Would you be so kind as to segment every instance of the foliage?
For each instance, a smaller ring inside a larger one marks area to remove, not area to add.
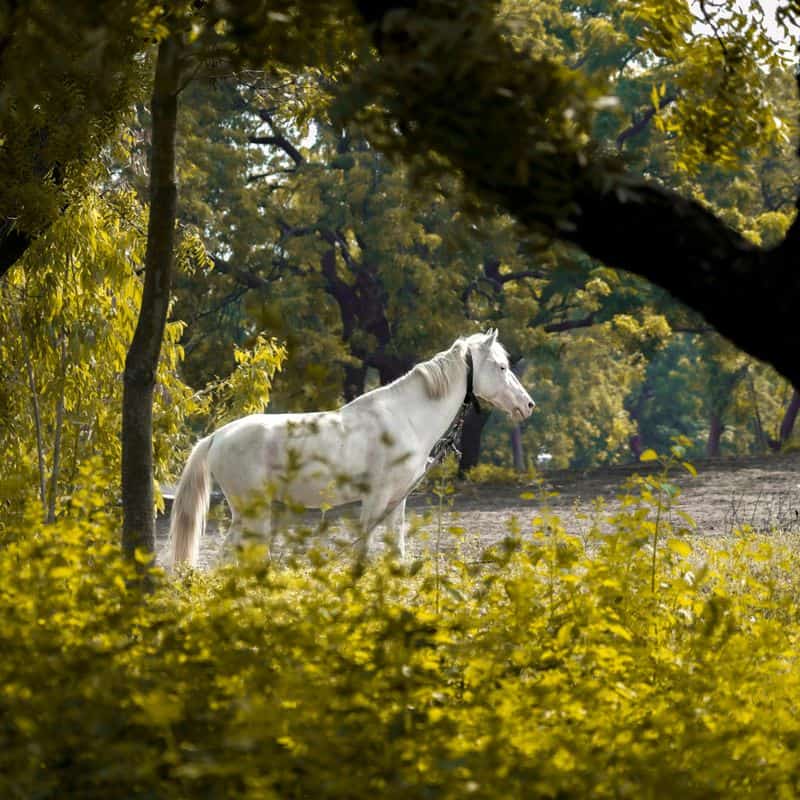
[[[533,461],[539,453],[551,453],[553,467],[585,467],[591,464],[612,463],[629,458],[628,439],[636,429],[625,408],[625,400],[641,381],[646,363],[639,350],[641,346],[640,328],[632,318],[620,315],[609,322],[555,341],[550,348],[542,348],[526,365],[522,380],[538,404],[534,414],[522,427],[522,436],[529,461]],[[486,455],[497,463],[508,463],[507,448],[509,421],[497,418],[491,422],[485,434]],[[637,335],[630,336],[631,324]]]
[[[0,531],[0,688],[0,792],[5,796],[113,798],[467,797],[789,797],[797,794],[800,729],[796,714],[799,619],[797,552],[744,533],[722,546],[689,539],[669,512],[673,489],[664,475],[641,480],[622,497],[622,510],[582,539],[568,533],[546,510],[531,510],[531,528],[488,551],[478,566],[452,556],[442,565],[376,563],[358,577],[345,566],[321,562],[312,551],[305,566],[277,569],[252,551],[240,566],[170,579],[156,573],[154,590],[143,596],[111,536],[112,523],[103,512],[102,486],[77,498],[71,513],[54,526],[42,526],[37,513]]]
[[[236,368],[228,377],[221,381],[216,381],[206,388],[212,393],[213,424],[217,426],[246,415],[262,412],[269,401],[275,373],[280,371],[286,356],[286,349],[274,339],[268,339],[260,334],[251,348],[235,348],[234,353]]]
[[[539,477],[532,469],[526,474],[522,474],[518,471],[510,467],[502,466],[492,463],[484,463],[476,466],[468,470],[464,476],[466,481],[473,483],[517,484],[527,481],[535,481]]]
[[[71,0],[66,4],[37,0],[25,4],[5,3],[0,8],[0,85],[3,97],[0,113],[0,169],[4,177],[0,191],[0,217],[27,233],[38,233],[58,217],[67,203],[77,200],[103,174],[102,149],[115,134],[133,102],[142,100],[150,61],[140,54],[149,38],[155,36],[159,8],[145,0]]]
[[[27,252],[21,264],[0,285],[0,326],[6,332],[0,342],[0,404],[5,422],[0,431],[0,455],[5,466],[0,492],[17,510],[37,486],[41,503],[52,518],[80,487],[81,464],[99,458],[109,470],[118,471],[120,456],[121,377],[140,302],[141,282],[137,270],[143,256],[142,211],[130,193],[113,192],[103,197],[92,193],[70,207]],[[175,449],[185,443],[185,418],[200,411],[202,405],[176,373],[183,354],[179,342],[183,326],[178,321],[168,325],[158,370],[154,420],[156,476],[160,479],[170,472]]]
[[[6,423],[0,429],[0,456],[5,466],[0,479],[0,493],[7,512],[20,513],[26,499],[37,494],[44,514],[51,520],[70,507],[75,493],[85,489],[83,465],[101,461],[113,474],[119,473],[122,381],[126,352],[136,321],[142,288],[139,269],[143,255],[142,210],[131,193],[115,191],[102,196],[90,194],[71,206],[26,253],[21,264],[0,283],[0,325],[6,332],[0,342],[0,410]],[[195,393],[178,375],[184,354],[180,341],[185,326],[178,320],[167,324],[157,375],[154,410],[154,460],[156,481],[168,480],[179,465],[175,455],[185,450],[194,436],[188,423],[227,418],[262,409],[268,404],[272,377],[281,366],[286,351],[274,341],[257,335],[251,347],[236,348],[236,369]],[[181,241],[177,258],[180,265],[195,263],[205,254],[196,237],[188,230]],[[113,481],[108,502],[118,495],[118,481]]]
[[[368,144],[352,121],[331,124],[330,99],[347,86],[347,70],[279,70],[268,74],[253,73],[190,89],[184,105],[184,220],[202,227],[219,269],[185,278],[179,288],[179,314],[188,321],[186,374],[196,386],[231,367],[231,342],[243,342],[261,329],[286,341],[291,358],[273,393],[273,408],[300,409],[333,405],[365,385],[365,365],[387,381],[476,324],[496,324],[515,355],[525,357],[539,411],[524,430],[528,458],[545,449],[562,465],[583,466],[627,458],[627,442],[639,434],[648,445],[660,446],[679,431],[701,441],[709,424],[709,408],[722,407],[725,451],[750,451],[762,447],[746,421],[784,395],[783,381],[756,380],[756,390],[722,397],[713,376],[726,369],[716,338],[710,347],[698,342],[693,380],[645,381],[643,372],[672,336],[672,327],[703,327],[701,322],[663,293],[557,245],[531,238],[493,209],[477,218],[462,213],[463,191],[452,177],[409,188],[407,167],[390,162]],[[756,243],[775,244],[790,223],[791,177],[780,169],[791,157],[789,142],[796,102],[787,91],[784,72],[760,73],[752,95],[776,98],[758,109],[780,111],[778,128],[754,120],[742,137],[758,136],[763,146],[743,148],[727,138],[701,166],[696,165],[700,133],[675,126],[700,101],[725,120],[730,99],[715,83],[693,92],[703,59],[719,59],[720,41],[702,28],[692,32],[692,46],[667,48],[657,41],[655,3],[505,3],[498,12],[520,53],[572,65],[590,81],[601,81],[618,102],[592,111],[592,136],[606,148],[623,151],[629,166],[702,201]],[[486,459],[508,463],[508,425],[494,419],[487,431]],[[661,393],[645,425],[632,415],[639,393],[652,393],[655,384]],[[750,70],[761,32],[752,25],[743,35],[754,43],[746,54]],[[665,103],[651,120],[653,87]],[[594,326],[586,337],[569,331],[583,324]],[[426,313],[434,296],[437,314]],[[750,372],[765,371],[751,360]],[[647,440],[657,427],[660,439]]]

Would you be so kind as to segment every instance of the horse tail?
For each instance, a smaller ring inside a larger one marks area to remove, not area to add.
[[[209,436],[199,441],[193,449],[187,461],[181,476],[174,499],[171,512],[168,563],[170,567],[186,561],[192,566],[197,562],[200,539],[205,527],[205,519],[209,504],[210,490],[210,475],[207,458],[213,436]]]

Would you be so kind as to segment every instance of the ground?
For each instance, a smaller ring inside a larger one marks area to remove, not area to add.
[[[413,558],[435,549],[450,550],[457,541],[476,559],[487,546],[503,538],[514,525],[523,533],[531,530],[532,520],[546,510],[558,516],[569,533],[585,534],[593,524],[614,511],[624,484],[634,474],[648,474],[657,470],[655,466],[642,464],[581,472],[569,471],[544,472],[540,483],[513,485],[456,483],[453,492],[441,500],[429,491],[416,492],[409,500],[409,556]],[[697,463],[697,477],[680,468],[671,472],[668,480],[680,489],[671,515],[681,525],[689,524],[679,511],[695,521],[695,536],[728,536],[745,525],[765,535],[800,535],[800,453],[732,460],[720,459]],[[201,566],[207,567],[217,560],[226,523],[223,509],[215,509],[201,547]],[[162,517],[159,521],[159,549],[164,551],[168,521]],[[317,526],[321,518],[309,513],[303,520],[303,526]],[[341,523],[334,523],[333,530],[338,530]],[[602,509],[598,506],[597,499],[602,499]],[[376,547],[381,547],[378,533]]]

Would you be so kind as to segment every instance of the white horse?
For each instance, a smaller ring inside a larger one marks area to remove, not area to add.
[[[173,503],[170,530],[169,563],[196,563],[209,500],[211,476],[219,483],[233,516],[224,547],[237,546],[245,530],[268,540],[270,531],[270,501],[275,500],[309,508],[335,506],[361,500],[361,556],[366,554],[371,530],[384,521],[403,559],[405,552],[405,502],[408,494],[425,471],[430,452],[473,394],[521,421],[531,414],[535,404],[510,368],[507,355],[494,330],[457,339],[449,349],[420,364],[389,385],[370,391],[335,411],[286,414],[254,414],[229,423],[196,444],[184,468]]]

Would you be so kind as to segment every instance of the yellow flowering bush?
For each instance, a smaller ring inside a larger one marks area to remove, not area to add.
[[[532,509],[530,528],[487,551],[479,564],[449,557],[435,569],[435,558],[401,567],[387,559],[358,572],[345,562],[330,563],[313,551],[294,568],[269,565],[255,547],[237,565],[169,577],[156,570],[149,590],[122,557],[100,499],[87,493],[75,501],[82,513],[46,527],[35,512],[21,528],[0,528],[0,796],[10,798],[372,798],[795,797],[800,789],[798,558],[792,549],[746,533],[717,548],[695,537],[692,547],[671,513],[668,490],[652,476],[632,484],[619,512],[584,538],[569,535],[555,517]]]

